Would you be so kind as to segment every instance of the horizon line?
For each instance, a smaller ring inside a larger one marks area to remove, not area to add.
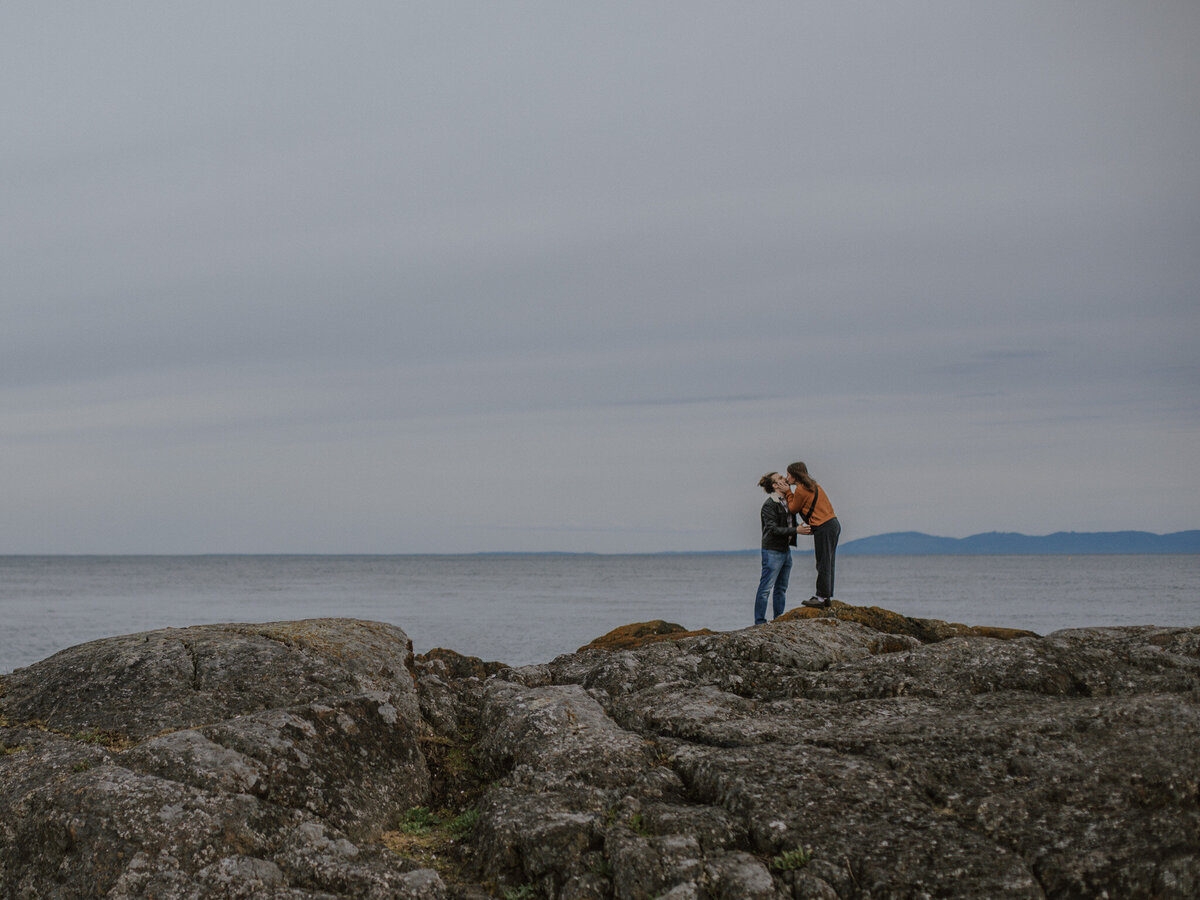
[[[195,552],[176,551],[124,552],[26,552],[0,553],[0,559],[49,557],[62,558],[145,558],[290,557],[475,557],[498,556],[564,556],[579,557],[744,555],[760,553],[760,548],[699,550],[613,551],[573,551],[533,550],[390,552],[332,551],[217,551]],[[1200,533],[1200,529],[1186,529],[1181,531],[1159,533],[1137,530],[1093,532],[1059,531],[1042,535],[997,531],[975,533],[962,538],[953,538],[916,531],[888,532],[850,540],[841,545],[842,550],[859,543],[888,537],[911,536],[946,541],[966,541],[973,538],[998,536],[1045,539],[1066,535],[1093,537],[1107,537],[1127,535],[1145,535],[1162,538]],[[957,555],[951,554],[910,552],[863,554],[864,555]],[[1145,555],[1145,551],[1134,551],[1126,553],[1106,551],[1100,555]],[[797,552],[803,554],[812,551],[798,548]],[[997,555],[990,552],[978,555]]]

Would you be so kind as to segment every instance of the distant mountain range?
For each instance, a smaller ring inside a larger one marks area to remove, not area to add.
[[[1200,553],[1200,529],[1162,535],[1138,531],[1104,532],[1091,533],[1063,532],[1040,536],[1003,532],[982,533],[963,538],[940,537],[917,532],[895,532],[849,541],[839,547],[839,554],[876,555],[1057,555],[1120,554],[1181,554]]]

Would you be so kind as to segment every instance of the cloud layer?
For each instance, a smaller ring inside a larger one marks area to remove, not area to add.
[[[0,62],[3,312],[0,340],[0,440],[12,474],[0,552],[450,552],[484,550],[643,551],[755,547],[758,475],[803,457],[834,498],[848,538],[908,528],[955,536],[986,530],[1178,530],[1195,526],[1200,255],[1200,65],[1194,52],[1200,12],[1193,4],[1022,4],[983,9],[951,4],[612,4],[581,10],[554,4],[460,4],[434,8],[221,3],[183,9],[147,4],[65,12],[27,3],[5,13]]]

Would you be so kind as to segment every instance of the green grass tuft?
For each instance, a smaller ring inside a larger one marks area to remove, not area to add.
[[[812,857],[812,849],[805,847],[798,847],[778,855],[771,860],[770,867],[775,870],[786,871],[801,869],[808,865]]]
[[[448,823],[447,828],[452,837],[459,839],[465,838],[473,831],[480,817],[479,811],[475,809],[471,809],[462,813]]]
[[[400,830],[405,833],[413,835],[426,835],[434,828],[443,824],[441,818],[427,808],[423,807],[414,807],[405,814],[400,825]]]
[[[645,820],[640,812],[632,815],[628,822],[630,829],[640,836],[645,837],[651,836],[651,832],[646,825]]]

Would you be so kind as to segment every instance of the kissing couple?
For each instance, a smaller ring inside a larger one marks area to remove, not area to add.
[[[769,496],[761,508],[762,542],[762,569],[754,606],[754,624],[766,624],[767,597],[772,597],[773,618],[778,618],[785,611],[785,599],[792,562],[790,549],[797,544],[797,535],[813,536],[817,575],[814,595],[801,604],[806,607],[830,608],[833,598],[836,550],[841,528],[828,495],[810,475],[804,461],[788,464],[785,474],[770,471],[759,480],[759,484]]]

